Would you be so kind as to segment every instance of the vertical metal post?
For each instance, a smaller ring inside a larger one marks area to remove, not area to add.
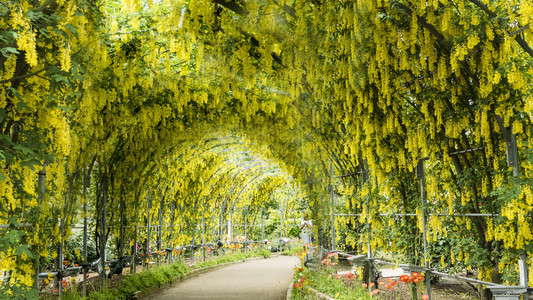
[[[106,208],[107,186],[108,182],[107,175],[103,175],[101,191],[100,198],[101,196],[101,202],[100,211],[101,215],[100,242],[100,254],[101,262],[100,262],[102,269],[101,273],[99,274],[100,284],[100,289],[104,289],[105,285],[106,273],[105,269],[106,255],[106,213]]]
[[[44,161],[42,169],[38,174],[38,197],[36,222],[38,225],[40,217],[40,208],[42,202],[43,204],[45,197],[46,185],[46,169]],[[39,283],[40,261],[40,249],[39,245],[40,241],[39,238],[36,247],[35,270],[35,282],[34,286],[38,291],[39,287]],[[37,232],[37,236],[40,237],[39,232]],[[38,228],[38,226],[34,226],[34,228]]]
[[[231,243],[233,240],[233,219],[235,207],[235,205],[233,205],[232,208],[230,218],[230,223],[228,227],[229,227],[229,237]]]
[[[513,167],[513,177],[517,179],[520,177],[519,168],[518,153],[516,135],[512,133],[512,129],[510,129],[510,141],[508,142],[506,141],[507,146],[508,158],[508,164]],[[527,291],[528,285],[528,270],[526,253],[523,249],[522,251],[520,251],[518,263],[519,269],[519,275],[520,285],[525,287],[526,291],[523,295],[523,299],[529,299],[529,294]]]
[[[119,240],[120,244],[119,249],[119,257],[123,256],[124,254],[124,226],[126,221],[125,216],[125,204],[124,197],[122,194],[120,201],[120,230],[119,235],[120,233]]]
[[[368,289],[371,290],[370,282],[372,282],[374,277],[373,270],[373,261],[374,263],[372,244],[371,245],[372,237],[372,229],[370,221],[370,208],[371,210],[370,201],[370,195],[366,195],[366,208],[367,212],[366,219],[366,224],[368,232],[367,250],[368,251],[367,256],[367,262],[368,270],[367,268],[368,280]],[[369,178],[369,174],[367,160],[359,160],[362,167],[362,183],[364,184],[368,182]]]
[[[264,209],[263,207],[261,218],[261,243],[263,243],[265,239],[264,221]]]
[[[160,201],[159,214],[159,223],[158,228],[159,226],[157,245],[157,251],[162,251],[162,224],[164,205],[164,195],[162,195],[162,197]],[[158,260],[157,258],[158,266],[160,263],[160,259],[161,255],[158,255]],[[163,253],[161,252],[160,252],[158,253]]]
[[[516,136],[513,132],[512,125],[508,127],[504,127],[504,122],[502,116],[496,115],[495,117],[501,129],[503,137],[506,143],[507,161],[507,165],[513,167],[513,177],[518,179],[520,175],[519,172],[519,168],[518,153]],[[528,299],[529,295],[527,291],[528,285],[528,273],[526,252],[522,250],[519,255],[519,262],[518,260],[519,271],[520,285],[526,288],[526,292],[522,294],[524,299]]]
[[[174,242],[173,244],[174,239],[173,234],[174,230],[174,226],[175,208],[176,204],[175,201],[172,201],[171,204],[171,211],[170,230],[170,247],[171,251],[169,255],[168,262],[169,263],[173,262],[172,261],[174,249]]]
[[[133,262],[131,268],[131,272],[132,274],[136,274],[137,270],[136,271],[137,261],[137,257],[138,235],[138,231],[139,209],[135,209],[135,219],[134,238],[133,249],[132,253],[134,256]],[[140,192],[135,193],[135,205],[139,205],[140,206],[139,200]]]
[[[223,218],[225,206],[225,204],[223,204],[221,208],[221,211],[219,221],[219,227],[218,238],[221,242],[222,241],[223,229]]]
[[[245,240],[244,251],[246,254],[248,246],[247,229],[247,218],[248,208],[247,206],[245,210],[244,225],[244,238]]]
[[[428,251],[427,228],[427,222],[426,199],[426,186],[424,166],[424,159],[421,159],[418,164],[417,169],[417,176],[420,180],[421,202],[422,213],[423,229],[423,238],[424,256],[423,254],[424,260],[424,266],[426,271],[425,278],[426,293],[429,298],[427,299],[431,300],[431,284],[429,266]]]
[[[60,241],[58,249],[58,254],[59,268],[62,269],[63,267],[62,263],[64,260],[63,248],[64,244],[64,220],[65,219],[61,218],[60,223]],[[59,284],[58,289],[59,299],[61,299],[61,297],[63,290],[63,286],[61,280],[57,283]]]
[[[152,205],[151,199],[150,196],[150,190],[148,190],[147,193],[147,224],[146,243],[146,247],[145,252],[146,258],[145,262],[143,262],[147,268],[149,263],[145,263],[149,258],[150,250],[150,238],[151,234],[150,217],[150,212]]]
[[[180,211],[181,220],[180,229],[180,237],[182,238],[184,234],[183,232],[184,230],[184,218],[183,214],[184,208],[184,204],[182,203]],[[179,256],[180,262],[184,262],[186,246],[186,240],[184,239],[182,239],[182,248]]]
[[[205,256],[206,256],[205,246],[206,242],[205,244],[205,207],[204,205],[204,210],[202,214],[202,261],[205,262]]]
[[[370,208],[371,210],[370,201],[370,196],[368,195],[364,197],[366,197],[366,211],[367,209],[366,223],[368,231],[368,246],[367,244],[368,252],[368,257],[369,259],[373,257],[373,252],[371,243],[372,237],[372,230],[370,220]],[[367,160],[361,160],[360,163],[362,166],[362,180],[363,184],[367,183],[369,178],[369,173],[368,169]]]
[[[283,242],[282,240],[283,236],[283,221],[284,207],[284,203],[282,203],[280,213],[280,248],[280,252],[282,252],[282,248]]]
[[[192,234],[191,249],[191,265],[194,265],[194,245],[195,229],[197,225],[198,224],[193,224],[192,230]]]
[[[335,234],[335,206],[334,201],[333,180],[333,163],[330,162],[329,187],[330,191],[331,209],[331,222],[332,242],[332,250],[336,250],[336,246],[335,239],[336,239]]]
[[[87,206],[87,189],[89,185],[89,175],[88,173],[84,179],[83,193],[84,203],[83,208],[83,212],[84,216],[83,221],[84,226],[83,229],[83,260],[84,264],[88,264],[87,257],[87,241],[88,229]],[[86,297],[87,295],[87,281],[86,274],[83,274],[83,284],[82,297]]]

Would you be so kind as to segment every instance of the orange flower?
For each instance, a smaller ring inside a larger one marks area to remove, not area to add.
[[[422,294],[422,299],[424,300],[428,300],[429,299],[429,295],[425,294],[423,296]]]

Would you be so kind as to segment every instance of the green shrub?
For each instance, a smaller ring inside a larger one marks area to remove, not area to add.
[[[97,292],[90,293],[87,299],[126,299],[130,297],[137,291],[143,290],[166,283],[172,282],[177,278],[183,279],[187,274],[191,272],[191,269],[182,263],[177,262],[170,265],[166,265],[161,267],[126,276],[119,287],[112,289],[107,289]],[[196,268],[202,268],[226,263],[244,260],[248,258],[261,256],[266,258],[270,256],[270,252],[265,249],[261,248],[244,253],[242,252],[235,252],[220,256],[215,259],[199,263],[194,266]],[[63,295],[62,299],[69,300],[77,300],[84,299],[77,293],[68,292]]]
[[[332,276],[331,270],[326,269],[316,272],[312,272],[305,268],[301,268],[295,272],[294,280],[295,284],[292,292],[291,299],[295,300],[304,299],[308,299],[307,291],[307,287],[311,287],[327,295],[336,299],[373,299],[357,279],[348,280],[344,279],[338,279],[334,276]],[[299,281],[304,281],[303,286],[298,286]]]

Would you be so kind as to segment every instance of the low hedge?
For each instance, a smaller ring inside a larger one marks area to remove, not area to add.
[[[170,283],[178,279],[183,279],[194,270],[182,263],[176,262],[172,264],[159,267],[139,273],[125,276],[119,287],[90,293],[86,299],[96,300],[105,299],[103,300],[127,299],[132,297],[135,292],[149,289],[166,283]],[[264,249],[256,249],[247,253],[239,252],[234,252],[194,265],[194,269],[198,269],[243,260],[254,257],[262,257],[266,258],[270,256],[270,252]],[[68,291],[62,297],[62,299],[69,300],[82,300],[80,293]]]

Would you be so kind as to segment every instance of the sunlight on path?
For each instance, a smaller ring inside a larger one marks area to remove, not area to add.
[[[197,276],[178,283],[166,290],[147,298],[160,300],[191,299],[285,299],[288,286],[292,278],[294,272],[293,268],[299,265],[299,258],[292,256],[280,256],[267,259],[252,260],[248,262],[235,264],[216,270],[201,274]]]

